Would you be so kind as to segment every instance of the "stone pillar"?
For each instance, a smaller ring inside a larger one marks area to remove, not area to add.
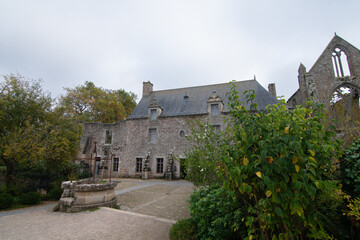
[[[149,162],[150,156],[150,152],[148,152],[145,160],[144,165],[142,176],[142,179],[146,179],[145,180],[149,178],[151,176],[149,176],[151,171],[150,166],[150,160]]]
[[[173,180],[173,163],[174,163],[173,159],[173,155],[172,151],[170,151],[169,156],[169,157],[165,173],[165,179],[167,180],[171,180],[169,181]]]

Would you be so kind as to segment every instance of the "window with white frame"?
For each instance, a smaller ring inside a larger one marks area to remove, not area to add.
[[[136,158],[136,171],[137,173],[141,173],[142,171],[142,158]]]
[[[163,165],[164,163],[163,158],[157,158],[157,165],[156,172],[159,173],[163,173]]]
[[[119,168],[119,158],[114,158],[113,161],[113,170],[114,172],[118,172]]]

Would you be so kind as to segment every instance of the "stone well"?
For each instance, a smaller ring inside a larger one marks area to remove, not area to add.
[[[72,181],[63,182],[61,186],[64,190],[59,202],[60,211],[65,212],[77,212],[103,206],[110,207],[115,207],[117,202],[114,190],[118,182],[111,182],[101,183],[97,181],[90,183],[86,182],[89,180],[83,180],[81,181]]]

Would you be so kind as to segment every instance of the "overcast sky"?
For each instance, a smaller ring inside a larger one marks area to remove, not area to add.
[[[97,86],[110,89],[123,89],[134,92],[141,98],[142,82],[150,80],[154,85],[154,90],[161,90],[228,82],[232,80],[246,80],[255,78],[266,88],[271,83],[276,83],[277,93],[288,98],[298,89],[297,72],[300,62],[310,69],[334,35],[334,32],[360,49],[360,0],[232,0],[180,0],[176,1],[168,0],[106,0],[102,1],[90,0],[0,0],[0,76],[15,73],[34,79],[42,79],[44,89],[50,92],[53,98],[65,93],[64,87],[72,88],[87,81],[92,81]]]

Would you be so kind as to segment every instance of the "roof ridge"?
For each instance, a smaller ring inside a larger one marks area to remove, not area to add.
[[[226,83],[210,84],[206,85],[202,85],[190,87],[175,88],[171,89],[159,90],[153,91],[150,93],[159,92],[164,92],[178,90],[192,89],[197,88],[207,87],[214,86],[227,85],[232,82],[239,83],[254,81],[258,81],[254,79],[250,79],[248,80],[235,81],[233,80]]]

